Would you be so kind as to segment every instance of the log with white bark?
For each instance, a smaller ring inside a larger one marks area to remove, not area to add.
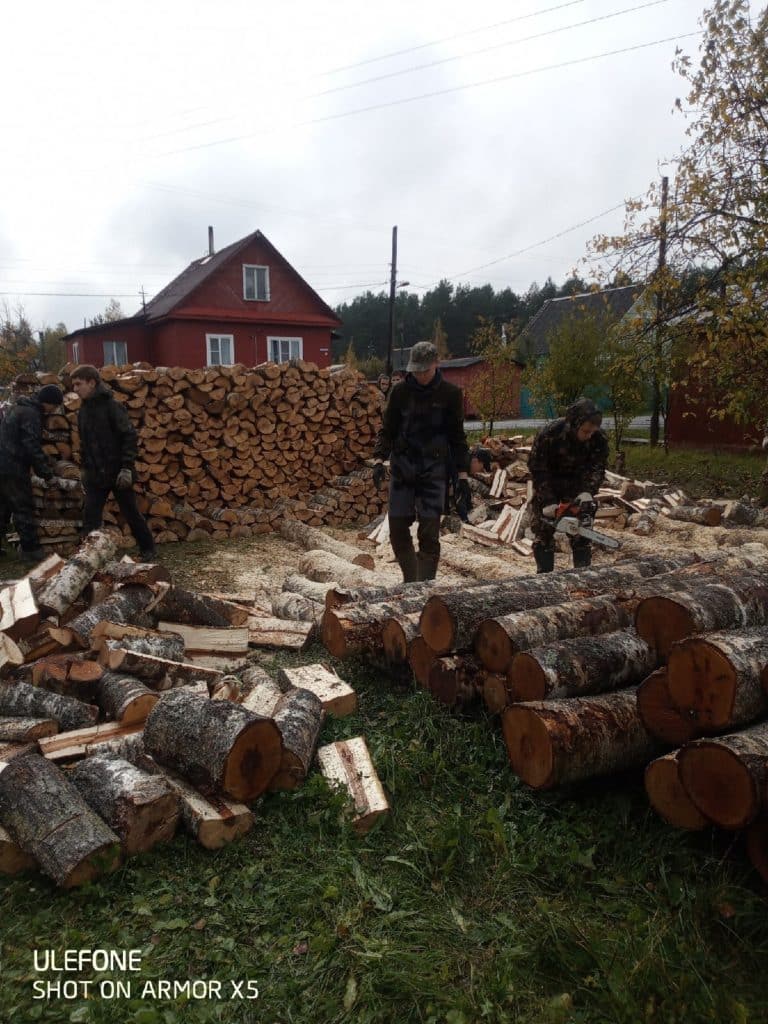
[[[91,607],[67,623],[66,627],[59,627],[61,642],[66,643],[67,636],[83,648],[90,648],[94,631],[99,624],[105,621],[121,623],[129,623],[141,617],[145,610],[154,600],[155,595],[149,587],[128,585],[120,589],[104,602]]]
[[[434,651],[427,643],[420,633],[409,643],[408,660],[410,667],[417,682],[421,688],[428,689],[430,673],[439,656]]]
[[[466,655],[440,656],[430,670],[428,687],[435,699],[449,707],[456,708],[468,707],[478,700],[482,690],[484,675],[478,662],[474,657]]]
[[[0,590],[0,631],[15,641],[30,637],[36,632],[40,619],[40,614],[33,593],[29,578],[25,578]]]
[[[37,595],[38,606],[44,615],[63,615],[77,599],[84,588],[99,570],[113,559],[117,550],[116,536],[110,532],[99,530],[89,533],[76,552],[56,574],[40,590]]]
[[[105,670],[99,682],[96,699],[99,706],[107,718],[125,725],[144,722],[158,700],[158,694],[149,689],[142,681],[131,675]]]
[[[48,656],[37,660],[29,666],[31,681],[35,686],[40,686],[54,692],[88,701],[93,698],[103,670],[101,665],[80,654],[71,654],[67,653]]]
[[[760,508],[737,501],[731,501],[726,506],[723,512],[723,521],[729,524],[749,526],[763,528],[768,528],[768,509]]]
[[[308,690],[318,697],[326,713],[337,718],[344,717],[355,712],[357,708],[357,693],[329,667],[321,664],[312,664],[289,668],[281,668],[277,675],[277,683],[286,691],[295,688]]]
[[[710,821],[726,829],[741,829],[756,819],[764,805],[766,783],[768,779],[768,723],[763,722],[739,732],[716,738],[694,740],[681,750],[679,757],[681,780],[686,792],[700,812]]]
[[[160,763],[180,773],[203,792],[218,792],[243,801],[254,800],[265,791],[279,768],[282,756],[282,745],[279,730],[271,720],[257,716],[241,706],[227,701],[209,701],[178,690],[172,690],[162,696],[150,714],[144,729],[144,744],[149,754]]]
[[[48,718],[10,717],[2,716],[0,720],[0,742],[7,743],[28,743],[43,737],[54,735],[59,732],[59,725],[56,720]]]
[[[308,643],[315,630],[314,622],[298,621],[260,615],[254,615],[249,618],[248,627],[248,641],[250,646],[263,647],[273,647],[291,650],[302,650]]]
[[[270,603],[270,609],[273,616],[282,619],[311,622],[318,628],[321,624],[325,608],[324,603],[313,601],[298,594],[283,591],[273,596]]]
[[[98,754],[86,758],[74,767],[69,776],[85,801],[120,838],[126,855],[130,856],[150,849],[157,844],[170,841],[176,833],[180,816],[179,799],[172,787],[162,777],[148,774],[122,758],[104,754]]]
[[[758,570],[744,570],[737,573],[717,577],[716,581],[675,594],[662,594],[642,600],[635,611],[635,625],[639,634],[658,650],[663,659],[668,656],[672,643],[696,633],[761,626],[768,624],[768,575]]]
[[[244,694],[241,698],[241,705],[253,713],[264,717],[271,718],[286,689],[270,676],[265,670],[258,666],[250,666],[241,673],[241,687]]]
[[[509,558],[507,549],[502,548],[497,557],[481,555],[457,543],[452,543],[451,538],[446,538],[441,544],[440,563],[455,571],[476,579],[499,580],[515,578]]]
[[[484,667],[491,672],[501,673],[507,670],[515,654],[551,642],[577,636],[598,635],[622,629],[630,624],[631,616],[625,607],[609,595],[590,599],[576,600],[513,613],[509,615],[482,620],[474,637],[474,650]]]
[[[376,578],[374,572],[361,566],[356,565],[329,552],[321,550],[309,550],[299,560],[297,567],[300,573],[317,582],[330,582],[335,581],[344,586],[363,586],[374,583]]]
[[[332,787],[339,788],[346,793],[353,806],[352,826],[358,834],[366,834],[380,817],[388,813],[389,807],[386,796],[372,762],[364,737],[356,737],[345,741],[341,741],[324,746],[318,750],[317,757],[323,775]]]
[[[655,525],[662,507],[664,507],[662,502],[657,499],[651,499],[648,507],[642,510],[637,516],[632,518],[631,531],[636,535],[645,537],[650,535]]]
[[[23,871],[37,869],[37,862],[31,854],[25,852],[11,837],[6,829],[0,826],[0,874],[9,875],[14,875]]]
[[[375,561],[373,557],[352,545],[339,541],[320,530],[295,519],[289,518],[284,518],[280,520],[279,529],[282,536],[307,550],[323,550],[331,553],[348,562],[371,570],[375,569]]]
[[[665,509],[665,517],[678,521],[713,527],[720,525],[722,517],[721,509],[717,506],[683,506]]]
[[[285,579],[282,586],[282,591],[295,594],[317,603],[324,604],[329,591],[337,586],[336,582],[323,583],[311,580],[299,574],[290,574]]]
[[[600,696],[518,704],[506,708],[502,714],[503,733],[513,770],[533,789],[542,789],[646,765],[655,753],[655,743],[639,718],[634,690],[630,689]]]
[[[409,646],[418,634],[419,628],[419,612],[403,613],[384,620],[382,624],[381,637],[384,654],[388,664],[394,666],[407,664],[408,658]]]
[[[701,830],[708,824],[707,820],[696,807],[686,792],[680,779],[678,757],[680,751],[676,750],[653,760],[646,766],[644,779],[646,791],[652,807],[667,822],[674,827],[691,830]]]
[[[619,690],[638,683],[658,666],[658,654],[633,630],[627,629],[595,636],[574,637],[518,653],[513,658],[507,674],[510,693],[515,701],[537,701],[601,693],[613,690]]]
[[[696,737],[696,724],[674,704],[669,693],[667,668],[665,666],[654,671],[638,686],[637,693],[638,711],[647,730],[660,741],[671,746],[681,746]]]
[[[236,604],[207,595],[174,586],[164,597],[156,609],[157,616],[162,619],[171,620],[191,626],[204,626],[216,628],[223,628],[229,626],[243,626],[248,620],[248,610]]]
[[[51,718],[58,722],[61,731],[84,728],[93,724],[98,716],[98,708],[74,698],[50,692],[23,682],[0,684],[0,715],[38,717]]]
[[[282,737],[283,751],[280,767],[270,784],[270,790],[291,790],[300,785],[307,775],[315,752],[320,731],[325,715],[321,701],[315,694],[306,689],[297,689],[284,694],[273,711],[272,717]]]
[[[74,785],[54,764],[42,757],[34,754],[7,762],[0,773],[0,822],[22,849],[35,858],[41,870],[52,877],[60,887],[69,888],[84,884],[106,871],[114,870],[120,863],[120,845],[118,837],[88,806]]]
[[[100,638],[99,648],[100,652],[100,660],[108,659],[108,653],[119,648],[123,651],[149,655],[160,659],[178,662],[184,661],[185,645],[184,637],[174,632],[146,632],[139,636],[127,636],[118,640],[107,638]]]
[[[699,736],[754,722],[768,712],[768,694],[763,690],[762,681],[768,678],[768,628],[711,633],[687,638],[672,645],[668,660],[668,686],[671,699],[683,714],[690,718]]]

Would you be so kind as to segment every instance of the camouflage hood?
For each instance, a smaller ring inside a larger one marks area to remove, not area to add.
[[[584,423],[588,421],[596,423],[599,427],[602,421],[602,413],[591,399],[581,397],[566,410],[565,419],[572,428],[577,429]]]

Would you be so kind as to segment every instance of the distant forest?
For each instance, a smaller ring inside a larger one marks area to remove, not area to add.
[[[452,358],[471,355],[470,339],[481,317],[501,325],[512,324],[516,332],[522,329],[548,299],[581,293],[590,290],[590,285],[578,277],[572,277],[559,287],[549,277],[544,285],[532,284],[524,294],[518,295],[509,288],[496,292],[490,284],[479,287],[460,285],[455,287],[445,279],[421,297],[413,293],[397,292],[395,318],[395,348],[407,348],[419,341],[434,338],[437,321],[445,336],[445,345]],[[374,293],[370,291],[336,307],[335,311],[343,322],[339,338],[333,340],[333,362],[342,362],[351,342],[358,361],[386,358],[389,317],[389,296],[387,292]]]

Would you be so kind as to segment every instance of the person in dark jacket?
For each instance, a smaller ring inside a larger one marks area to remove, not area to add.
[[[440,553],[439,532],[449,478],[456,474],[455,498],[471,509],[471,494],[468,481],[469,453],[463,422],[463,399],[461,389],[445,381],[438,369],[438,352],[432,343],[420,342],[412,348],[405,380],[392,386],[374,449],[373,480],[379,488],[387,475],[383,460],[390,459],[389,520],[390,540],[405,582],[435,579]],[[418,553],[414,549],[410,527],[418,519]]]
[[[78,415],[81,450],[81,472],[85,496],[83,520],[83,533],[101,528],[103,511],[107,498],[112,493],[139,547],[141,561],[153,561],[156,557],[154,539],[146,521],[139,511],[133,489],[135,461],[137,457],[137,434],[124,408],[115,399],[110,388],[104,384],[97,369],[89,364],[76,367],[72,374],[72,385],[82,402]]]
[[[533,496],[531,504],[531,527],[535,536],[533,550],[538,573],[553,571],[555,558],[554,523],[542,515],[544,507],[566,501],[591,503],[604,478],[608,455],[608,438],[601,429],[602,414],[591,399],[580,398],[567,409],[565,416],[550,423],[536,435],[529,457],[529,465],[533,486]],[[591,542],[584,537],[572,537],[571,542],[574,568],[585,567],[591,564]]]
[[[0,522],[4,534],[12,514],[19,538],[21,559],[32,564],[40,560],[46,555],[40,544],[34,512],[30,470],[45,481],[55,476],[52,465],[42,448],[42,428],[44,416],[53,412],[63,401],[62,389],[55,385],[44,385],[33,397],[21,396],[4,416],[0,428]]]

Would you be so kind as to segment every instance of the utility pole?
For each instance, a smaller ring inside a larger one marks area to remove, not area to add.
[[[650,427],[650,445],[654,447],[658,446],[660,433],[661,397],[661,381],[660,376],[663,357],[663,343],[661,322],[664,309],[664,274],[666,263],[667,231],[668,177],[663,175],[661,183],[661,196],[659,234],[659,255],[657,271],[656,316],[656,324],[654,334],[654,346],[655,362],[653,374],[653,400]]]
[[[386,375],[391,377],[392,373],[392,360],[394,343],[395,325],[395,306],[397,263],[397,225],[392,228],[392,251],[389,306],[389,322],[386,367]]]

